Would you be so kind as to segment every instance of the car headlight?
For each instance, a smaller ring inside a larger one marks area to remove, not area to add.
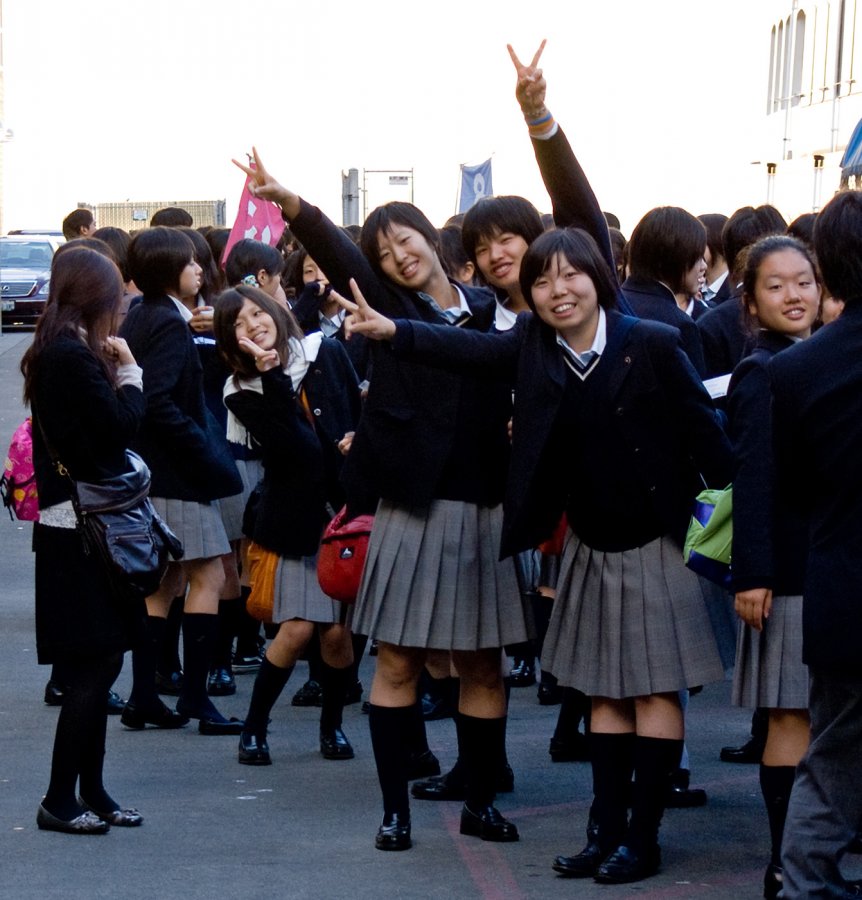
[[[47,300],[49,291],[50,279],[47,279],[42,285],[39,289],[34,296],[34,299]]]

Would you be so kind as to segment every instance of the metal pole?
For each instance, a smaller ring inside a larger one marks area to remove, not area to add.
[[[816,213],[820,210],[823,171],[825,156],[816,153],[813,158],[814,160],[814,177],[813,200],[812,211]]]
[[[774,205],[774,192],[775,178],[777,170],[777,163],[767,163],[767,196],[766,201],[768,205]]]

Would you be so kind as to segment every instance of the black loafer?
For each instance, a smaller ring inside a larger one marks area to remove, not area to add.
[[[183,684],[183,673],[180,671],[171,672],[166,675],[157,671],[155,677],[155,683],[156,689],[159,694],[174,696],[179,696],[182,690]]]
[[[764,743],[752,737],[750,740],[740,747],[736,748],[732,747],[723,747],[720,752],[720,760],[728,763],[751,764],[758,764],[761,762],[764,749]]]
[[[641,880],[655,874],[659,869],[661,860],[660,849],[657,844],[651,851],[640,854],[636,853],[629,847],[622,845],[601,862],[594,877],[596,881],[601,883],[618,884],[627,883]]]
[[[554,684],[540,683],[537,690],[537,698],[540,705],[544,706],[561,705],[563,696],[563,689],[557,685]]]
[[[135,809],[130,808],[126,809],[121,808],[108,812],[97,810],[85,802],[82,798],[78,797],[79,804],[87,811],[92,813],[102,820],[112,826],[123,827],[136,827],[143,824],[143,818],[139,812]]]
[[[199,719],[198,732],[202,735],[216,736],[223,735],[240,735],[244,727],[244,721],[234,717],[226,718],[223,716],[219,715],[217,716],[204,716]]]
[[[411,827],[409,817],[403,817],[398,814],[386,814],[375,838],[375,849],[386,851],[401,851],[410,849],[412,845],[411,834]]]
[[[692,808],[704,806],[707,802],[707,793],[702,789],[689,787],[690,779],[690,772],[685,769],[677,769],[671,776],[669,788],[665,800],[665,808]]]
[[[108,715],[121,715],[126,706],[126,702],[119,694],[112,690],[109,690],[107,700],[107,711]]]
[[[263,766],[272,764],[268,745],[264,737],[247,732],[241,732],[240,736],[238,754],[238,762],[245,765]]]
[[[564,877],[581,878],[594,877],[600,865],[608,855],[596,841],[590,841],[576,856],[557,856],[552,865],[553,870]]]
[[[258,652],[251,655],[234,654],[232,661],[232,669],[234,673],[245,674],[253,672],[257,672],[260,668],[263,658],[262,653]]]
[[[431,778],[440,775],[441,770],[439,760],[430,749],[418,754],[411,754],[408,766],[408,773],[407,777],[408,781]]]
[[[503,817],[495,807],[489,805],[475,812],[465,805],[462,810],[460,824],[460,834],[476,836],[485,841],[502,842],[511,842],[519,840],[518,830],[514,824]]]
[[[357,679],[345,692],[345,706],[354,704],[361,701],[363,690],[363,686],[361,681]]]
[[[511,669],[507,680],[511,687],[528,687],[534,685],[536,682],[534,666],[529,663],[525,660],[519,660]]]
[[[87,811],[70,820],[63,820],[53,815],[40,805],[37,812],[36,822],[39,829],[72,834],[99,835],[106,834],[110,829],[110,825],[91,812]]]
[[[207,693],[211,696],[226,696],[236,694],[236,684],[231,668],[219,667],[212,670],[209,674],[207,684]]]
[[[44,695],[44,701],[46,705],[53,706],[62,706],[65,695],[65,688],[57,682],[50,680],[46,684]]]
[[[158,728],[167,729],[174,729],[182,727],[188,724],[189,718],[161,703],[159,707],[149,710],[140,709],[131,702],[127,702],[121,714],[121,723],[127,728],[134,730],[142,730],[147,724]]]
[[[776,900],[783,886],[783,870],[780,866],[770,863],[766,870],[764,877],[764,890],[763,895],[766,900]]]
[[[464,801],[466,790],[465,784],[459,779],[452,777],[451,771],[446,774],[415,782],[411,787],[411,794],[414,798],[422,800],[447,801]]]
[[[354,758],[354,753],[353,748],[340,727],[325,732],[321,731],[320,736],[320,750],[321,754],[325,759],[334,760],[345,760]]]
[[[291,701],[291,705],[303,707],[318,707],[322,706],[322,687],[316,680],[309,680],[298,689]]]

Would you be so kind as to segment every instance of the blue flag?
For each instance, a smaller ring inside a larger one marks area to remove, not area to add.
[[[491,164],[491,157],[484,162],[475,166],[461,165],[461,180],[460,199],[458,212],[462,213],[466,211],[480,199],[487,196],[493,196]]]

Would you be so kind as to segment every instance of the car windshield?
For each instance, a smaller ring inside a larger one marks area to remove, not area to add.
[[[40,269],[50,269],[53,253],[53,249],[50,243],[46,241],[0,241],[0,266]]]

